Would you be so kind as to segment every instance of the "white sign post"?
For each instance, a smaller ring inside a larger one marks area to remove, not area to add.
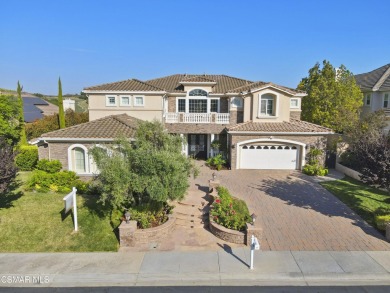
[[[251,248],[250,263],[250,267],[251,271],[253,269],[254,261],[253,262],[254,256],[254,250],[260,250],[260,245],[257,238],[253,235],[252,234],[251,241]]]
[[[72,207],[73,205],[74,221],[75,231],[78,231],[77,211],[76,196],[77,189],[74,187],[73,186],[72,192],[71,192],[63,198],[65,205],[65,213],[66,213],[73,208]]]

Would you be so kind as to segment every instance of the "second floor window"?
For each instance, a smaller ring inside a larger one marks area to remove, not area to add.
[[[275,102],[275,97],[272,95],[266,94],[261,96],[260,113],[261,116],[274,116],[275,110],[274,112]]]
[[[186,109],[186,100],[184,99],[178,99],[178,112],[184,112],[186,111],[185,107]]]
[[[389,106],[389,95],[387,92],[384,96],[383,104],[383,108],[388,108]]]
[[[134,99],[134,106],[144,106],[144,97],[142,96],[135,96]]]
[[[215,99],[211,99],[210,102],[210,112],[219,112],[218,109],[219,111],[218,107],[219,109],[219,100]]]
[[[120,101],[120,105],[123,106],[130,106],[130,97],[128,96],[122,96]]]
[[[190,99],[189,102],[189,113],[207,113],[207,100],[205,99]]]
[[[116,106],[116,96],[107,96],[106,99],[106,106]]]

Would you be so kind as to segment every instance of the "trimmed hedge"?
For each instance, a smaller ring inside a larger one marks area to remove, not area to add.
[[[60,161],[58,160],[53,160],[41,159],[43,160],[39,160],[36,166],[37,169],[49,173],[56,173],[61,171],[62,167],[62,165]]]
[[[37,146],[35,146],[23,145],[22,147],[21,145],[15,160],[15,162],[18,168],[23,171],[30,171],[34,169],[38,161],[38,150]]]

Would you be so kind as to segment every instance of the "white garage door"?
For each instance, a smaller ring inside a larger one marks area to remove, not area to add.
[[[288,170],[293,169],[297,169],[298,157],[298,148],[300,147],[289,145],[245,145],[240,147],[240,169],[283,169]]]

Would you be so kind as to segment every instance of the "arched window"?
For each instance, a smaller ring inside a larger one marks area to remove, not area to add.
[[[193,89],[195,90],[191,90],[189,93],[189,96],[207,96],[207,92],[201,89]]]
[[[74,171],[78,174],[86,174],[90,173],[89,161],[90,161],[88,153],[88,150],[84,145],[80,144],[76,144],[71,146],[68,148],[68,167],[70,171]]]
[[[263,116],[274,116],[275,110],[275,96],[270,94],[265,94],[261,96],[260,113]]]
[[[85,151],[81,148],[77,147],[73,149],[74,154],[75,170],[78,173],[84,173],[86,172],[85,163]]]

